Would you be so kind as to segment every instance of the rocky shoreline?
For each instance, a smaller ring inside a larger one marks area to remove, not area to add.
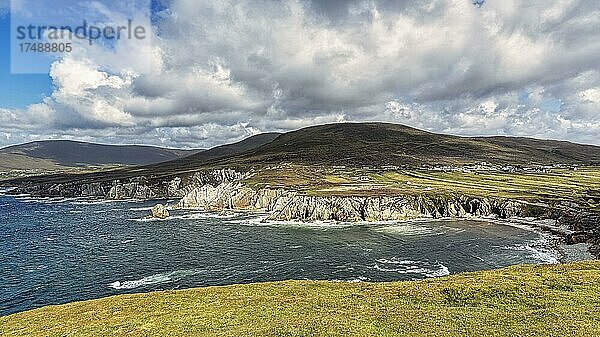
[[[10,192],[17,194],[24,193],[41,197],[82,197],[115,200],[138,199],[165,199],[176,198],[180,201],[172,208],[179,209],[201,209],[213,211],[236,210],[263,210],[270,214],[265,221],[339,221],[344,222],[405,220],[425,218],[431,219],[448,218],[491,218],[506,219],[518,217],[531,219],[531,225],[564,237],[567,244],[589,243],[592,255],[600,256],[600,215],[580,209],[575,205],[563,202],[552,205],[527,203],[523,201],[461,195],[431,195],[367,196],[314,196],[287,189],[266,187],[258,189],[251,188],[244,181],[253,174],[240,172],[230,169],[223,169],[197,173],[187,177],[171,177],[167,179],[154,179],[146,177],[138,177],[127,181],[79,182],[23,185]]]

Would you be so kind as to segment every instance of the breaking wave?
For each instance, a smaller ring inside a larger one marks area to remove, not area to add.
[[[139,279],[135,280],[123,281],[116,281],[108,284],[109,287],[118,290],[126,290],[133,289],[145,286],[152,285],[162,284],[174,282],[186,277],[196,275],[202,273],[202,271],[197,269],[193,269],[189,270],[177,270],[172,272],[166,273],[162,273],[156,274]]]
[[[373,269],[384,272],[392,272],[402,274],[415,274],[430,278],[433,277],[441,277],[450,275],[450,272],[448,268],[440,262],[436,261],[432,263],[425,261],[402,260],[394,257],[388,259],[377,259]]]

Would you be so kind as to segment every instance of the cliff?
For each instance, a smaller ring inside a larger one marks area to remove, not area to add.
[[[242,182],[223,182],[215,186],[208,184],[193,189],[184,196],[176,206],[178,208],[199,208],[209,210],[238,209],[263,209],[271,213],[267,220],[293,220],[308,221],[331,220],[347,222],[401,220],[420,218],[428,218],[482,216],[495,215],[502,218],[520,215],[525,215],[527,208],[521,203],[515,201],[461,196],[431,196],[427,195],[390,197],[386,196],[366,197],[307,196],[294,191],[267,188],[256,190],[246,187]]]
[[[442,218],[495,217],[504,219],[514,217],[530,217],[554,220],[555,225],[543,227],[565,236],[567,243],[592,243],[592,253],[600,254],[600,215],[584,210],[574,203],[558,202],[551,204],[535,204],[510,198],[472,196],[461,193],[430,193],[375,196],[334,196],[308,195],[295,190],[283,188],[252,188],[246,183],[255,172],[241,172],[231,169],[196,172],[192,175],[164,177],[141,176],[129,179],[83,183],[72,182],[64,183],[22,185],[11,193],[27,193],[35,196],[56,197],[88,197],[115,200],[140,199],[157,199],[178,198],[175,209],[203,209],[212,211],[233,210],[263,210],[269,214],[265,221],[325,221],[329,220],[347,222],[404,220],[422,218]]]

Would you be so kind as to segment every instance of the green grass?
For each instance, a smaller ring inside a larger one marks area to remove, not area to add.
[[[529,172],[507,173],[495,171],[462,172],[458,171],[450,172],[419,170],[392,170],[345,168],[336,169],[324,167],[289,165],[282,165],[272,169],[261,168],[247,183],[251,186],[257,188],[268,186],[296,190],[309,195],[362,196],[387,195],[391,196],[404,195],[465,195],[475,197],[490,197],[526,201],[534,203],[539,202],[552,204],[561,201],[577,202],[581,207],[593,210],[600,211],[600,167],[580,167],[576,171],[558,168],[545,172]],[[369,179],[360,180],[361,176]]]
[[[462,274],[444,278],[415,282],[375,283],[353,283],[298,281],[215,287],[119,296],[44,308],[0,318],[0,336],[7,336],[596,336],[600,335],[600,261],[561,265],[509,267],[505,269]]]

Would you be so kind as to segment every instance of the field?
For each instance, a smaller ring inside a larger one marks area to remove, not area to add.
[[[384,170],[380,169],[336,168],[303,167],[294,165],[283,165],[273,168],[262,168],[249,181],[250,185],[256,187],[282,187],[297,190],[310,195],[364,196],[383,195],[410,195],[425,194],[438,195],[457,194],[478,197],[493,197],[532,202],[553,203],[562,201],[575,202],[585,209],[600,211],[600,167],[580,167],[575,170],[566,168],[558,168],[536,171],[504,172],[496,170],[435,171],[431,170],[403,169]]]
[[[350,283],[315,281],[296,281],[215,287],[119,296],[44,308],[0,318],[0,335],[5,336],[476,336],[599,336],[600,330],[600,261],[562,265],[520,266],[497,270],[462,274],[423,281],[384,283]]]

